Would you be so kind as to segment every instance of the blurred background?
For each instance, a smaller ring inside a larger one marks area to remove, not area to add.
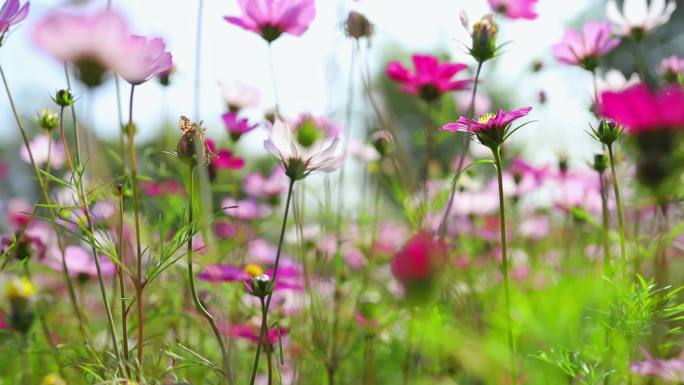
[[[413,100],[396,95],[396,87],[385,80],[384,69],[389,60],[409,60],[410,53],[432,53],[474,66],[472,59],[463,50],[470,37],[459,20],[459,11],[464,10],[473,22],[490,11],[486,0],[433,0],[411,1],[383,0],[343,1],[317,0],[317,15],[308,32],[298,38],[287,36],[278,40],[273,47],[274,64],[283,115],[295,117],[301,113],[324,114],[343,125],[353,45],[351,39],[345,37],[342,24],[350,10],[360,11],[375,25],[375,35],[360,59],[368,63],[375,84],[386,97],[388,109],[397,115],[396,121],[410,130],[418,111]],[[530,118],[538,121],[515,134],[513,140],[526,158],[534,162],[554,161],[558,151],[571,153],[571,162],[587,162],[600,147],[584,132],[594,118],[588,109],[592,95],[590,74],[577,68],[559,65],[551,56],[550,46],[560,40],[565,28],[581,26],[586,20],[604,20],[605,1],[584,0],[566,1],[540,0],[537,9],[540,17],[533,21],[500,19],[500,42],[507,42],[503,55],[484,66],[482,89],[493,101],[492,108],[530,106],[535,108]],[[143,1],[114,0],[111,5],[127,17],[132,31],[138,34],[163,37],[173,55],[176,70],[170,87],[164,88],[152,81],[137,89],[135,117],[141,144],[157,139],[164,127],[176,130],[179,115],[193,116],[195,41],[198,1],[147,0]],[[206,0],[204,4],[200,87],[201,91],[200,114],[192,117],[204,121],[211,137],[224,138],[221,114],[226,111],[220,86],[237,80],[261,90],[260,107],[247,112],[254,121],[263,121],[263,113],[274,105],[267,46],[260,37],[224,22],[223,16],[240,14],[235,0]],[[30,17],[10,37],[0,51],[0,60],[8,76],[21,113],[29,122],[42,107],[53,106],[49,96],[65,85],[62,66],[39,52],[31,42],[30,32],[38,19],[55,7],[77,12],[106,5],[106,0],[70,2],[32,0]],[[115,83],[111,80],[91,94],[78,88],[80,116],[104,140],[118,141]],[[684,4],[678,0],[679,6],[671,22],[651,36],[647,46],[650,74],[662,58],[684,51]],[[19,163],[17,155],[18,134],[4,95],[0,99],[0,132],[4,139],[0,145],[9,148],[0,153],[0,159],[14,165]],[[369,115],[360,80],[356,75],[354,82],[354,119],[349,125],[358,137],[365,135]],[[629,75],[634,71],[634,46],[626,40],[608,59],[607,64]],[[240,150],[244,156],[264,153],[261,144],[266,134],[263,128],[247,136]],[[533,72],[534,63],[544,63],[541,71]],[[127,87],[122,87],[122,101],[127,101]]]

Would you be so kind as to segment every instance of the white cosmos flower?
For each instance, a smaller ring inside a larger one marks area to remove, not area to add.
[[[236,81],[229,85],[226,85],[222,83],[219,84],[222,90],[223,97],[225,102],[229,107],[231,111],[245,109],[243,108],[257,107],[260,99],[260,91],[239,81]]]
[[[264,142],[264,148],[282,161],[286,174],[293,180],[301,179],[314,171],[321,171],[330,172],[335,170],[340,167],[344,159],[344,155],[339,155],[336,150],[340,139],[336,136],[328,140],[323,137],[315,141],[309,146],[303,146],[297,139],[296,133],[291,125],[280,120],[276,120],[272,127],[269,139]]]
[[[634,73],[628,78],[626,78],[621,71],[614,69],[610,69],[601,77],[597,78],[597,93],[601,94],[606,91],[613,91],[618,92],[637,84],[640,82],[638,74]]]
[[[620,11],[615,0],[609,0],[606,7],[607,18],[618,28],[618,32],[623,35],[637,34],[638,35],[652,30],[667,23],[676,8],[676,3],[672,0],[650,0],[650,4],[645,0],[625,0],[622,11]]]

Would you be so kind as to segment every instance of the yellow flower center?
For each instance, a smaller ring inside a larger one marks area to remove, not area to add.
[[[478,118],[478,123],[485,124],[487,123],[497,115],[491,112],[489,112],[480,116],[479,120]]]
[[[264,273],[262,268],[259,265],[252,263],[245,265],[244,271],[252,278],[253,278],[260,275]]]

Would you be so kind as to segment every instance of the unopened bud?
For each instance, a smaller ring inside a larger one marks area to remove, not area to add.
[[[55,112],[51,110],[47,109],[43,109],[36,117],[39,126],[43,129],[47,131],[51,131],[59,126],[59,115]]]
[[[372,144],[378,152],[382,157],[392,153],[393,149],[393,142],[391,134],[389,132],[382,130],[374,132],[371,138]]]
[[[369,38],[373,35],[374,28],[373,24],[362,14],[355,11],[351,11],[348,16],[345,22],[345,31],[348,36],[356,39],[360,39],[365,37]]]
[[[601,174],[607,169],[607,162],[606,157],[602,154],[595,154],[594,157],[594,161],[592,166],[594,170]]]
[[[472,39],[472,46],[470,49],[471,56],[478,62],[482,63],[496,56],[498,49],[496,44],[497,38],[498,28],[491,14],[490,13],[474,24],[471,35]]]
[[[73,105],[75,102],[75,98],[71,91],[68,89],[64,89],[57,91],[56,95],[53,99],[55,103],[61,107],[67,107]]]
[[[252,294],[257,297],[263,298],[267,296],[272,293],[273,289],[273,283],[268,275],[264,274],[260,274],[252,278],[252,285],[251,283]]]

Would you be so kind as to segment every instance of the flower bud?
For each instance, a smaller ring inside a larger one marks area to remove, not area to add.
[[[273,289],[273,283],[268,275],[264,274],[260,274],[260,275],[253,277],[251,283],[251,291],[254,296],[261,298],[265,297],[272,293]]]
[[[606,158],[604,154],[595,154],[594,157],[594,161],[592,165],[593,169],[599,173],[599,174],[603,174],[603,173],[607,168],[608,164]]]
[[[75,102],[75,98],[71,91],[68,89],[64,89],[57,91],[56,95],[53,99],[54,102],[61,107],[67,107],[73,105]]]
[[[623,130],[621,126],[614,122],[609,120],[604,119],[598,124],[597,128],[592,128],[592,134],[596,140],[604,144],[609,146],[613,144],[621,135]]]
[[[157,79],[160,85],[164,87],[166,87],[170,85],[170,79],[171,75],[175,72],[175,68],[173,66],[166,71],[162,72],[157,75]]]
[[[51,131],[59,126],[59,115],[55,112],[51,110],[47,109],[43,109],[36,117],[39,127],[47,131]]]
[[[472,46],[470,49],[471,56],[478,62],[484,62],[496,56],[498,49],[496,42],[498,28],[491,14],[490,13],[474,24],[471,35],[472,39]]]
[[[393,151],[393,141],[392,137],[390,133],[384,130],[379,130],[372,134],[371,138],[372,144],[381,156],[383,157],[392,153]]]
[[[351,11],[348,16],[345,22],[345,31],[348,36],[356,39],[360,39],[364,37],[369,38],[373,35],[374,28],[373,24],[362,14],[355,11]]]
[[[33,303],[37,290],[30,280],[24,277],[10,279],[6,284],[5,289],[5,297],[10,306],[7,322],[14,329],[24,334],[28,332],[34,320],[34,315]]]

